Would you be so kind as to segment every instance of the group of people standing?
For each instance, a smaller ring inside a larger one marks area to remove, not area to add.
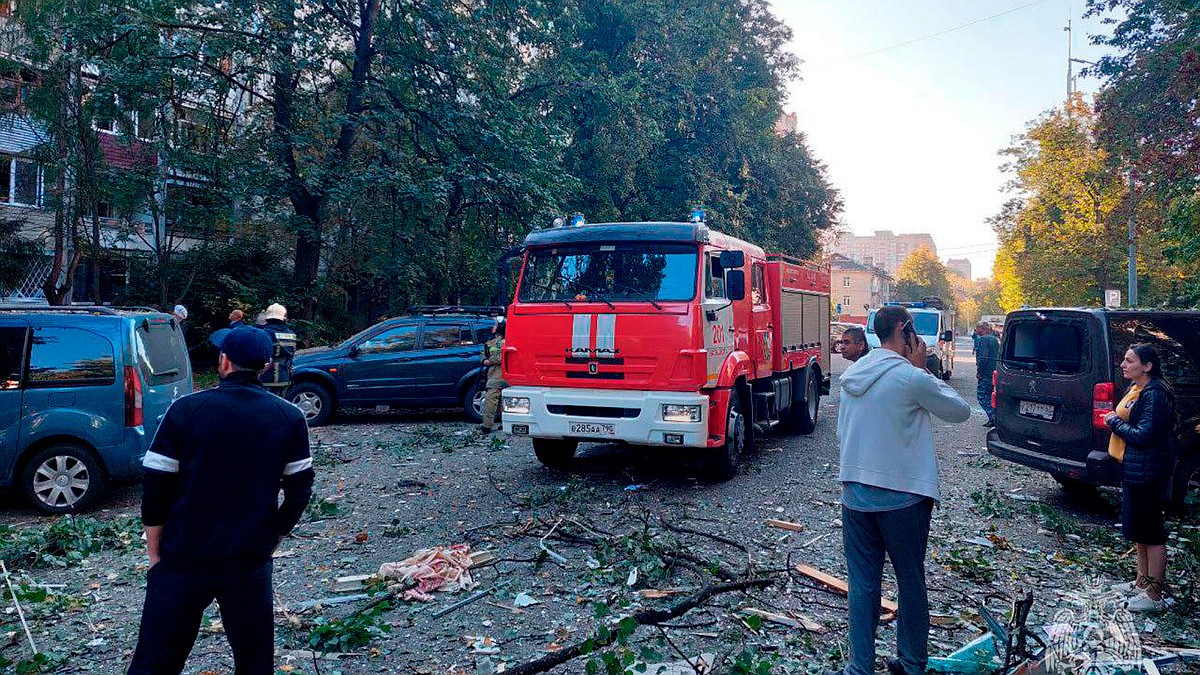
[[[842,670],[827,671],[827,675],[866,675],[874,672],[884,558],[890,558],[898,586],[897,655],[884,661],[891,675],[926,673],[930,621],[924,568],[933,509],[940,499],[937,456],[932,435],[932,416],[954,423],[967,421],[972,409],[951,387],[926,370],[926,345],[914,331],[912,315],[904,307],[888,306],[876,312],[873,328],[881,343],[880,349],[868,349],[861,329],[847,329],[840,341],[841,353],[854,363],[842,374],[837,432],[839,437],[843,541],[849,581],[849,659]],[[1111,432],[1109,455],[1123,463],[1122,528],[1125,537],[1137,546],[1137,571],[1135,580],[1114,585],[1112,591],[1125,595],[1124,608],[1130,611],[1155,611],[1165,608],[1166,534],[1164,523],[1165,495],[1175,453],[1176,417],[1174,395],[1162,376],[1162,362],[1153,346],[1136,344],[1126,351],[1120,369],[1130,385],[1122,400],[1104,419]],[[992,376],[1000,356],[999,342],[992,327],[982,323],[976,331],[977,394],[989,427],[996,425],[992,401]]]

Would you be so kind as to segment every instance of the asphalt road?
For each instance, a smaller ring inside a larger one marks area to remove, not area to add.
[[[431,612],[463,596],[438,597],[432,605],[404,603],[372,620],[384,626],[319,672],[493,673],[501,660],[511,667],[586,637],[597,627],[596,605],[619,613],[671,601],[647,599],[636,591],[656,589],[687,593],[711,581],[708,563],[745,573],[785,572],[802,562],[843,578],[836,429],[838,379],[847,362],[834,355],[834,395],[822,399],[815,433],[765,436],[734,478],[721,484],[698,481],[681,452],[588,443],[566,473],[539,466],[527,439],[481,437],[452,410],[348,414],[312,433],[317,475],[315,503],[276,559],[278,602],[290,606],[335,594],[332,581],[341,576],[368,573],[426,547],[461,543],[492,551],[503,561],[473,573],[490,597],[436,619]],[[947,653],[982,631],[975,608],[986,595],[1033,589],[1036,599],[1031,625],[1045,625],[1063,607],[1074,606],[1085,580],[1124,581],[1133,565],[1113,527],[1118,514],[1112,495],[1071,501],[1048,475],[996,460],[984,450],[984,415],[975,402],[974,360],[967,339],[960,344],[951,384],[974,408],[965,424],[933,423],[944,498],[934,516],[927,567],[932,609],[940,622],[931,633],[933,654]],[[688,614],[668,636],[673,650],[780,659],[776,672],[813,673],[840,662],[847,616],[844,602],[786,575],[767,591],[723,596]],[[136,541],[118,550],[98,553],[64,569],[33,568],[30,578],[82,598],[87,611],[34,613],[32,629],[39,642],[58,644],[74,667],[100,663],[92,672],[120,673],[134,642],[144,588],[144,556]],[[303,653],[318,623],[349,615],[357,605],[346,604],[279,618],[276,640],[280,662],[298,675],[314,672]],[[187,672],[230,673],[232,664],[212,608]],[[815,623],[812,632],[772,625],[754,630],[740,619],[746,605],[804,616]],[[1166,638],[1144,635],[1147,641],[1195,642],[1200,629],[1195,612],[1190,609],[1154,619]],[[121,489],[94,518],[113,520],[137,515],[136,487]],[[44,527],[46,522],[17,508],[4,519],[20,530]],[[664,566],[663,550],[683,550],[705,565]],[[481,635],[497,641],[499,654],[484,654],[471,647]],[[799,534],[763,526],[767,518],[801,524]],[[645,629],[634,645],[661,648],[659,633]],[[887,653],[895,637],[890,623],[881,632],[881,649]],[[522,592],[539,604],[513,608]],[[584,672],[582,659],[556,672]]]

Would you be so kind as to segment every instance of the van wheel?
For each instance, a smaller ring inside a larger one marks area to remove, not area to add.
[[[48,514],[58,514],[78,512],[91,508],[106,490],[107,479],[98,457],[90,450],[68,443],[59,443],[43,449],[30,458],[22,473],[21,485],[27,499],[35,509]]]
[[[1200,509],[1200,456],[1195,456],[1182,462],[1173,479],[1171,502],[1172,511],[1181,516],[1187,516],[1189,511],[1195,511]]]
[[[533,438],[532,442],[535,454],[540,463],[549,469],[563,470],[568,469],[571,465],[578,446],[578,441],[563,439]]]
[[[461,401],[465,418],[470,422],[479,424],[482,420],[483,407],[486,394],[486,384],[483,377],[481,377],[464,389]]]
[[[310,427],[322,426],[330,420],[334,411],[334,404],[333,397],[325,387],[314,382],[302,382],[291,387],[287,395],[288,400],[298,407],[303,414]]]
[[[748,447],[749,426],[742,406],[737,388],[731,390],[727,412],[724,443],[719,447],[707,449],[707,455],[703,470],[706,476],[713,480],[723,481],[732,478],[736,473],[742,455]]]
[[[805,435],[811,434],[815,430],[819,408],[819,400],[820,394],[817,379],[811,371],[806,368],[805,381],[805,401],[793,399],[790,412],[790,418],[791,425],[796,432]]]
[[[1054,480],[1059,483],[1068,496],[1072,498],[1087,498],[1095,495],[1097,490],[1096,486],[1081,480],[1073,478],[1061,473],[1051,473]]]
[[[927,369],[936,377],[943,379],[947,379],[943,370],[941,360],[936,356],[930,355],[927,359]]]

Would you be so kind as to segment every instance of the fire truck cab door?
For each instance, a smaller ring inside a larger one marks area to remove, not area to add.
[[[705,256],[704,276],[704,297],[702,307],[704,318],[704,346],[707,353],[706,386],[715,386],[723,364],[734,348],[734,315],[732,302],[726,298],[724,273],[719,264],[717,252],[713,252]]]
[[[754,362],[757,376],[761,378],[771,375],[772,365],[772,336],[773,330],[771,309],[765,281],[765,265],[761,262],[755,261],[752,266],[751,275],[751,311],[752,343],[749,351]]]

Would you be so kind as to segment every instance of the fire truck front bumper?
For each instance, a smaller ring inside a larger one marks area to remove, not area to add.
[[[605,442],[623,442],[640,445],[663,446],[706,447],[708,435],[709,398],[699,393],[631,390],[612,390],[535,387],[509,387],[502,392],[503,431],[519,436]]]

